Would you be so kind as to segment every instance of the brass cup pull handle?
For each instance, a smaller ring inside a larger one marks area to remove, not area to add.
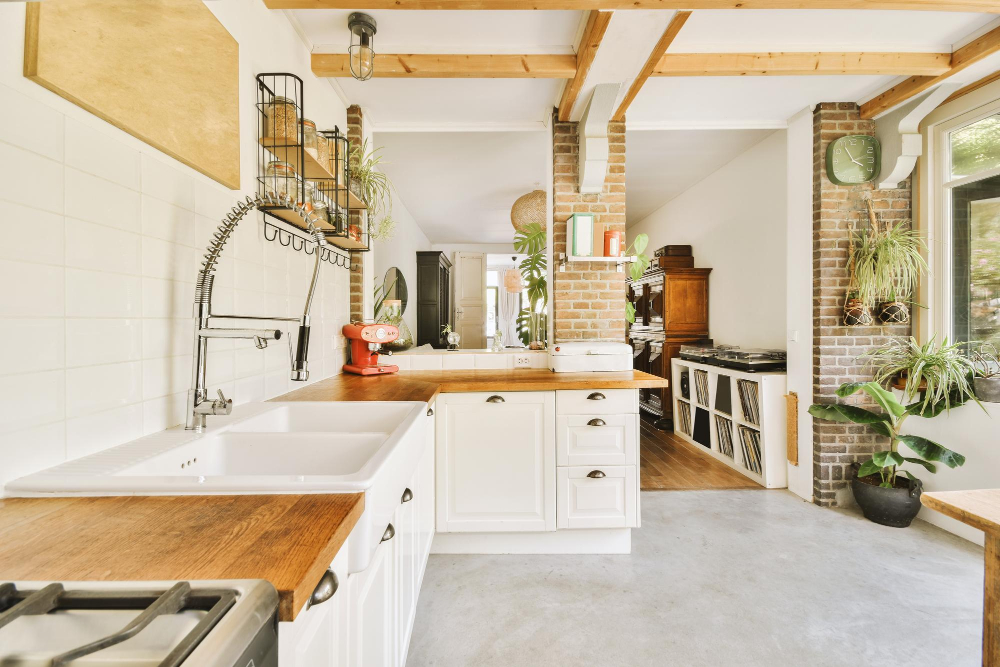
[[[322,576],[320,581],[317,585],[308,602],[310,606],[317,605],[327,601],[336,593],[339,587],[339,582],[337,576],[332,570],[328,569]]]
[[[594,470],[587,474],[587,478],[598,479],[605,478],[606,474],[599,470]]]
[[[392,524],[389,523],[379,543],[388,541],[392,539],[395,535],[395,530]]]
[[[588,395],[587,400],[605,400],[606,396],[602,393],[598,392],[594,392]]]
[[[401,499],[401,503],[405,503],[410,502],[413,498],[413,493],[410,488],[406,488],[403,493]]]
[[[602,419],[598,418],[595,418],[588,421],[587,424],[589,426],[605,426],[606,422]]]
[[[427,416],[433,416],[434,414],[433,408],[428,408],[427,412]]]
[[[504,403],[505,399],[501,396],[497,395],[492,395],[485,400],[489,403]]]

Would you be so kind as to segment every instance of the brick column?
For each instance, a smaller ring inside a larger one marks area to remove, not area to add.
[[[350,315],[351,321],[361,321],[364,317],[364,292],[363,253],[356,251],[351,251],[350,288]],[[347,137],[351,148],[360,147],[363,142],[363,114],[359,105],[351,105],[347,110]],[[361,211],[351,211],[349,218],[349,225],[359,225],[363,224]]]
[[[875,123],[871,120],[861,120],[858,105],[853,103],[821,103],[814,112],[813,270],[813,329],[814,333],[813,364],[814,400],[819,403],[848,402],[866,403],[857,395],[846,400],[837,398],[834,392],[840,384],[850,381],[869,381],[871,376],[857,359],[860,354],[882,344],[890,338],[910,335],[910,325],[851,327],[843,326],[843,309],[849,278],[847,262],[851,221],[857,230],[867,228],[867,214],[862,195],[870,192],[874,207],[884,221],[911,220],[911,193],[909,180],[895,190],[876,190],[873,183],[850,186],[836,186],[827,177],[825,159],[828,143],[842,136],[856,134],[875,135]],[[823,506],[836,505],[849,491],[850,465],[873,452],[887,448],[887,439],[875,435],[866,427],[813,420],[814,453],[814,501]]]
[[[610,223],[611,228],[625,232],[625,122],[609,122],[609,163],[603,191],[599,194],[580,194],[579,189],[579,145],[578,122],[557,122],[554,115],[553,153],[554,163],[554,205],[552,230],[553,252],[551,312],[554,318],[554,342],[585,339],[592,340],[625,341],[625,274],[606,264],[594,262],[580,262],[567,265],[565,273],[559,270],[558,259],[560,253],[568,254],[566,222],[573,213],[595,213],[595,222]]]

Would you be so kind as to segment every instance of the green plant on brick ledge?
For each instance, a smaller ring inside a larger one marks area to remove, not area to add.
[[[972,363],[957,350],[959,346],[931,341],[922,346],[911,340],[894,339],[865,355],[874,372],[874,381],[845,383],[836,390],[837,397],[846,398],[860,392],[867,394],[879,408],[880,412],[848,404],[814,404],[808,409],[811,416],[828,421],[861,425],[890,440],[888,449],[874,453],[871,458],[860,465],[852,482],[854,496],[867,518],[877,523],[895,527],[907,527],[919,510],[922,484],[910,471],[900,467],[908,463],[936,474],[938,463],[954,469],[966,463],[964,456],[922,436],[902,433],[904,424],[909,417],[933,418],[970,400],[977,401],[972,388]],[[906,374],[905,387],[902,391],[902,402],[886,385],[895,381],[902,373]],[[909,457],[899,450],[904,445]]]

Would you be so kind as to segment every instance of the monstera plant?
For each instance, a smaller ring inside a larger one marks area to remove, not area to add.
[[[528,223],[515,232],[514,245],[516,252],[527,255],[519,265],[522,281],[526,289],[529,303],[528,307],[522,309],[517,319],[519,335],[523,343],[533,349],[543,349],[545,345],[545,310],[547,302],[547,284],[546,229],[538,223]]]

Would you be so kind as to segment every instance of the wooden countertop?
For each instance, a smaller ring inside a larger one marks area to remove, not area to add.
[[[0,581],[25,580],[65,581],[263,579],[273,584],[279,593],[279,620],[292,621],[301,610],[364,510],[364,494],[310,494],[306,495],[277,495],[20,498],[0,499]]]
[[[555,373],[547,369],[504,369],[494,370],[404,371],[386,375],[362,376],[344,373],[270,400],[277,401],[414,401],[429,402],[439,393],[490,391],[538,391],[568,389],[660,388],[668,386],[668,380],[639,371],[567,373]]]
[[[978,490],[968,490],[937,492],[925,492],[921,494],[921,501],[923,505],[989,534],[1000,535],[1000,489],[982,489]]]

